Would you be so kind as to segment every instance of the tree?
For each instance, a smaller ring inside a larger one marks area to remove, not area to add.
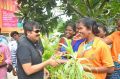
[[[53,15],[51,11],[52,9],[52,8],[56,7],[56,3],[55,0],[49,0],[51,1],[47,0],[42,1],[44,0],[18,0],[18,4],[20,5],[19,10],[19,12],[15,13],[16,15],[21,17],[25,19],[26,20],[34,20],[38,22],[42,25],[42,29],[41,27],[42,30],[41,30],[43,34],[46,33],[48,34],[51,30],[52,32],[54,28],[55,29],[57,25],[57,18],[59,17],[54,17],[53,19]]]
[[[59,22],[58,17],[65,14],[68,16],[71,16],[72,18],[71,20],[74,22],[79,19],[83,17],[90,17],[97,20],[99,22],[101,22],[107,26],[112,26],[114,25],[114,21],[117,16],[117,19],[120,15],[120,10],[119,5],[120,7],[120,1],[118,0],[18,0],[18,2],[20,5],[20,12],[16,14],[19,15],[25,18],[25,19],[29,19],[37,21],[41,24],[42,24],[42,32],[43,34],[47,33],[48,34],[56,28],[60,27],[59,26]],[[61,15],[55,16],[52,11],[56,7],[61,10],[63,11]],[[61,5],[57,5],[56,1],[60,1]],[[63,27],[62,29],[64,29]]]
[[[119,5],[120,7],[120,1],[118,0],[60,0],[64,3],[62,4],[65,5],[64,7],[67,14],[67,15],[72,16],[73,16],[74,21],[75,20],[79,19],[83,17],[90,17],[97,20],[98,21],[102,22],[107,25],[110,25],[111,21],[110,23],[111,19],[113,23],[113,20],[117,17],[115,16],[119,16],[120,14],[120,10]]]

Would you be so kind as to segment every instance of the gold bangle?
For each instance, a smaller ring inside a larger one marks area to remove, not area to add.
[[[59,64],[60,64],[56,59],[55,61]]]
[[[95,67],[96,72],[98,73],[98,68]]]

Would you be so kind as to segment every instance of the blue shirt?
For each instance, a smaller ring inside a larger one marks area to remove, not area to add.
[[[79,45],[84,41],[86,40],[84,39],[79,39],[81,40],[77,40],[74,44],[75,45],[72,45],[74,53],[75,52],[79,51],[78,50]]]

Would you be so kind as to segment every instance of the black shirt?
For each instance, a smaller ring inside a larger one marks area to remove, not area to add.
[[[40,64],[42,61],[42,56],[43,48],[42,43],[40,46],[40,41],[38,44],[38,42],[34,44],[35,43],[33,43],[25,36],[23,36],[23,38],[22,36],[18,42],[17,57],[18,71],[17,75],[18,73],[18,79],[43,79],[43,73],[44,75],[43,70],[40,71],[30,75],[26,75],[26,74],[23,69],[22,66],[22,64],[28,63],[32,63],[32,65]]]

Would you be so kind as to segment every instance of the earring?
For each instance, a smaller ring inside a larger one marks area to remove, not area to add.
[[[88,35],[89,34],[92,32],[88,31]]]

